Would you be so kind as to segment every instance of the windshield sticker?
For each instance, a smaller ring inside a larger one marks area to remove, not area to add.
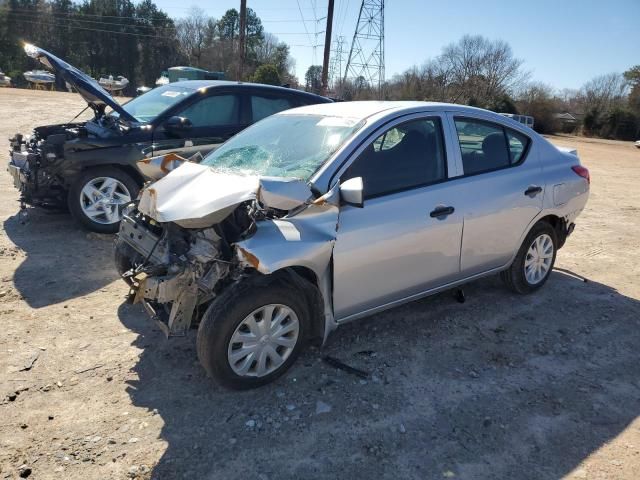
[[[355,125],[359,120],[353,118],[339,117],[324,117],[315,125],[319,126],[330,127],[351,127]]]
[[[178,97],[178,96],[186,94],[186,92],[174,91],[172,91],[168,90],[170,91],[166,91],[161,94],[162,96],[174,98]]]

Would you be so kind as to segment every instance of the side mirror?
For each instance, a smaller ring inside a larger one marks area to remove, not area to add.
[[[355,177],[341,183],[339,188],[340,192],[340,197],[343,203],[360,208],[364,207],[364,190],[362,177]]]
[[[165,129],[170,132],[176,132],[174,133],[189,131],[192,127],[192,122],[188,118],[184,117],[176,116],[171,116],[164,124]]]

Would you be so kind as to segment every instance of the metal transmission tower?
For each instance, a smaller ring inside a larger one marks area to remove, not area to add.
[[[343,36],[339,36],[332,42],[335,46],[331,52],[331,59],[329,67],[330,88],[334,91],[338,90],[342,80],[342,76],[344,59],[344,51],[345,39]]]
[[[359,89],[365,86],[360,84],[363,80],[370,86],[377,89],[379,99],[383,96],[383,86],[385,78],[384,49],[384,0],[363,0],[360,9],[357,26],[355,30],[345,71],[343,81],[350,79],[355,82],[355,88]]]

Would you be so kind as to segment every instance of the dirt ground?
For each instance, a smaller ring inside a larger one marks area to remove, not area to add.
[[[384,479],[640,479],[640,151],[628,143],[554,136],[556,145],[576,146],[593,179],[590,200],[566,246],[558,254],[557,268],[546,286],[536,295],[523,297],[510,294],[495,277],[465,286],[466,304],[458,303],[450,291],[341,327],[322,350],[312,349],[303,354],[289,374],[274,384],[247,393],[224,390],[207,378],[196,360],[193,331],[187,338],[166,340],[140,307],[125,304],[126,286],[117,277],[112,260],[113,237],[90,234],[79,229],[66,214],[29,209],[27,221],[19,215],[18,195],[3,167],[0,176],[0,324],[0,478],[66,479],[182,478],[199,479],[379,478]],[[19,131],[27,134],[36,125],[67,121],[85,106],[76,94],[0,89],[0,141]],[[320,359],[327,354],[370,373],[366,380],[334,368]],[[0,161],[7,162],[6,143]]]

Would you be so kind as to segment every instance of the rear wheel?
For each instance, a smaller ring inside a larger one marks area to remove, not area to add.
[[[555,229],[549,224],[545,222],[538,222],[530,231],[520,248],[511,266],[501,273],[501,278],[510,289],[517,293],[523,294],[530,293],[540,288],[547,280],[554,266],[558,242]]]
[[[81,174],[71,187],[69,193],[68,202],[69,208],[74,218],[89,230],[99,233],[116,233],[119,228],[119,223],[122,217],[122,208],[136,198],[140,187],[132,177],[118,168],[107,166],[88,170]]]
[[[197,351],[201,364],[214,379],[225,386],[236,389],[250,389],[269,383],[284,374],[294,362],[303,347],[310,323],[308,308],[301,294],[281,280],[270,281],[264,278],[257,282],[251,279],[231,287],[213,302],[202,317],[197,336]]]

